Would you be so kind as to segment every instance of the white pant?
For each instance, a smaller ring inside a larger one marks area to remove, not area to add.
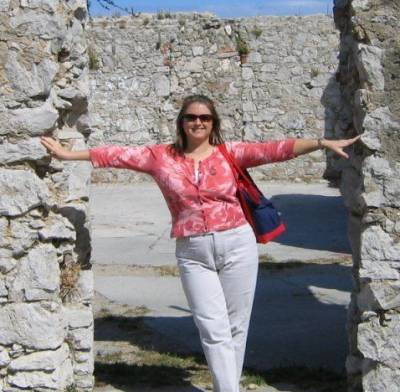
[[[258,266],[258,255],[255,237],[250,226],[247,224],[233,229],[176,239],[176,254],[183,288],[199,332],[202,346],[213,378],[214,392],[239,392],[239,382],[243,365],[248,328],[255,290]]]

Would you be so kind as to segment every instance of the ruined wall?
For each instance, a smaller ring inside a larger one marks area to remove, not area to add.
[[[87,16],[86,1],[30,0],[0,0],[0,279],[0,391],[32,390],[36,391],[93,390],[93,318],[91,304],[93,293],[93,279],[89,264],[90,248],[88,229],[88,190],[91,168],[89,163],[63,163],[51,159],[38,140],[41,135],[53,135],[74,148],[84,148],[88,129],[87,120],[88,69],[84,31]]]
[[[89,30],[92,71],[90,100],[93,132],[90,141],[92,145],[110,143],[131,145],[174,141],[175,119],[183,96],[194,93],[203,93],[216,99],[227,139],[240,140],[265,140],[289,137],[333,137],[334,123],[340,102],[340,91],[334,75],[337,63],[339,37],[331,17],[323,15],[303,17],[262,17],[225,20],[206,14],[176,14],[161,13],[153,15],[141,15],[137,17],[99,18],[92,20]],[[256,171],[259,178],[274,179],[316,179],[322,176],[326,168],[326,156],[322,151],[283,164],[264,166]],[[133,171],[103,170],[95,171],[94,179],[100,181],[131,181],[139,176]],[[246,60],[241,61],[238,51],[246,45],[250,52]],[[332,164],[328,173],[332,177],[338,173]]]
[[[350,135],[362,133],[362,145],[357,147],[349,165],[343,172],[341,188],[347,204],[351,211],[350,232],[353,251],[355,289],[353,293],[349,314],[349,331],[350,351],[347,361],[350,391],[381,392],[400,391],[400,297],[399,293],[400,281],[400,134],[400,2],[380,0],[336,0],[335,21],[341,32],[341,51],[338,75],[342,90],[343,104],[347,109],[338,119],[337,131]]]

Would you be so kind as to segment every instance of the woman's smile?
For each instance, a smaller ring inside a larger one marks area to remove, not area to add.
[[[193,143],[197,144],[208,141],[213,127],[212,115],[210,111],[207,106],[201,103],[194,102],[188,107],[186,112],[183,117],[183,127],[189,144]]]

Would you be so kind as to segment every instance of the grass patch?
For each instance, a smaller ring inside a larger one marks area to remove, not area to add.
[[[177,385],[188,385],[193,384],[200,385],[206,385],[211,384],[211,376],[205,363],[200,357],[190,356],[186,357],[171,353],[161,353],[154,351],[140,350],[135,357],[134,363],[130,363],[122,362],[121,353],[112,353],[102,356],[95,364],[95,369],[96,385],[99,386],[103,384],[124,385],[148,385],[153,387],[157,387]]]
[[[73,261],[72,257],[65,257],[65,260],[60,264],[61,269],[60,276],[60,297],[64,303],[73,301],[78,295],[77,284],[79,280],[81,268],[80,264]]]
[[[315,78],[319,76],[320,72],[317,68],[313,67],[310,72],[311,76],[311,78]]]
[[[311,389],[317,392],[346,392],[347,386],[346,377],[344,373],[337,373],[323,369],[314,369],[303,367],[297,367],[286,367],[276,368],[262,372],[253,371],[253,372],[263,379],[265,383],[269,385],[280,384],[291,384],[299,388],[307,390]]]
[[[243,373],[242,381],[241,382],[242,386],[246,387],[246,388],[250,385],[255,385],[259,387],[266,385],[266,382],[263,376],[259,374],[254,373],[249,370],[245,369]]]
[[[118,340],[126,341],[128,346],[120,351],[115,351],[115,345],[111,352],[98,355],[95,362],[95,370],[96,386],[114,385],[118,387],[137,386],[159,387],[196,385],[207,388],[212,386],[212,379],[204,358],[201,354],[185,354],[158,350],[154,350],[153,332],[146,326],[142,317],[130,318],[111,316],[101,320],[101,325],[106,326],[108,322],[114,324],[117,329]],[[266,385],[279,386],[280,384],[291,385],[297,388],[317,392],[346,392],[346,379],[344,374],[339,374],[322,369],[312,369],[294,366],[277,368],[266,371],[260,371],[249,368],[244,370],[241,384],[245,387],[260,387]],[[109,335],[104,335],[103,339],[99,336],[99,342]]]
[[[161,276],[170,276],[179,277],[179,269],[177,266],[173,265],[171,265],[166,266],[157,266],[152,268]]]
[[[100,67],[100,63],[97,52],[95,50],[92,46],[88,46],[87,53],[88,53],[89,63],[89,69],[92,70],[98,70]]]
[[[312,265],[339,265],[352,266],[352,257],[347,255],[342,257],[333,259],[327,258],[320,258],[307,260],[303,260],[291,259],[283,261],[278,261],[271,256],[267,254],[259,256],[259,265],[260,269],[268,271],[279,271],[304,267]]]
[[[240,56],[241,55],[247,55],[250,53],[250,49],[248,44],[239,34],[236,38],[236,49]]]
[[[253,35],[257,38],[259,38],[262,34],[263,31],[262,30],[258,25],[255,25],[252,30],[253,31],[251,31]]]

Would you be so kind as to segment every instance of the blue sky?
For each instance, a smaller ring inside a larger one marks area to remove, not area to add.
[[[113,0],[119,5],[123,7],[132,7],[135,12],[152,12],[154,13],[160,11],[181,12],[204,12],[209,11],[222,18],[249,16],[266,15],[303,15],[332,12],[333,0],[266,0],[262,1],[258,0],[222,0],[218,1],[206,0],[201,1],[187,0],[146,0]],[[100,15],[112,14],[115,10],[109,12],[100,7],[97,0],[91,0],[91,15]]]

